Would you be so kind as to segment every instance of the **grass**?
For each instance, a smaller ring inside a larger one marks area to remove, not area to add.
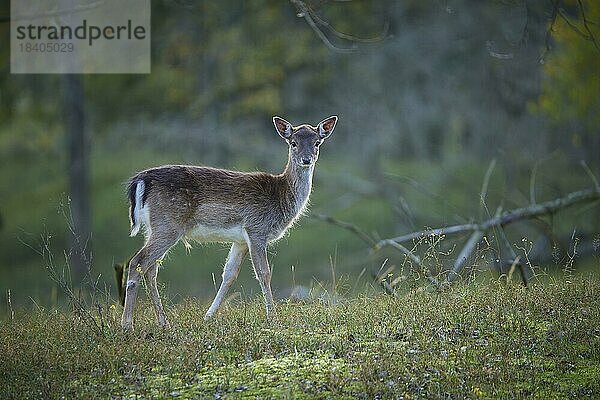
[[[600,398],[600,279],[591,277],[571,279],[570,283],[554,281],[539,284],[529,289],[497,283],[457,285],[448,292],[440,294],[415,289],[396,296],[370,294],[334,302],[279,303],[277,320],[266,322],[261,300],[230,303],[210,322],[202,320],[205,305],[190,299],[167,309],[174,328],[165,332],[156,327],[150,305],[143,302],[137,307],[135,332],[125,333],[119,328],[120,307],[108,302],[94,318],[101,326],[100,332],[91,328],[89,319],[80,313],[43,310],[17,312],[12,320],[9,316],[0,321],[0,398],[414,398]]]

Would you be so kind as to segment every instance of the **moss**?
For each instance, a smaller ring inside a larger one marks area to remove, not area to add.
[[[233,365],[226,365],[218,367],[205,367],[194,373],[172,375],[159,369],[154,370],[137,380],[112,380],[104,384],[110,392],[124,398],[134,398],[139,395],[154,398],[179,398],[183,399],[202,397],[227,398],[268,398],[277,397],[312,398],[316,395],[322,397],[351,398],[354,391],[360,391],[360,385],[352,376],[351,370],[345,361],[322,352],[302,353],[280,357],[268,357]],[[94,380],[84,379],[71,382],[71,387],[75,392],[83,395],[92,393],[102,383]],[[343,391],[333,389],[333,387],[339,388],[343,387]]]

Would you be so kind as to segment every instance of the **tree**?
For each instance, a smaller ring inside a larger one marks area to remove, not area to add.
[[[75,280],[80,283],[90,267],[90,243],[91,233],[89,186],[89,139],[85,128],[85,103],[82,80],[79,74],[65,74],[62,79],[63,95],[63,109],[68,150],[69,203],[71,220],[69,221],[70,231],[71,253],[70,261],[75,274]]]
[[[598,40],[600,36],[600,3],[596,1],[572,1],[572,17],[562,8],[558,10],[561,18],[553,20],[550,27],[556,46],[549,54],[544,65],[545,78],[542,85],[542,93],[538,102],[540,110],[549,117],[555,126],[565,131],[568,139],[574,147],[581,148],[592,159],[600,153],[600,137],[598,130],[600,123],[600,57],[600,46]]]

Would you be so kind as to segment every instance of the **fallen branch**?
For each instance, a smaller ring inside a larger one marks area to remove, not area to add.
[[[398,245],[402,242],[418,238],[434,235],[443,235],[462,232],[473,232],[471,236],[457,258],[452,269],[448,275],[448,282],[454,281],[459,275],[463,267],[465,262],[473,251],[478,243],[488,230],[496,227],[500,227],[522,220],[535,218],[541,216],[554,214],[558,211],[572,206],[578,204],[600,200],[600,191],[596,189],[590,189],[570,193],[564,197],[538,204],[533,204],[527,207],[511,210],[502,213],[498,213],[493,217],[481,223],[475,223],[452,226],[415,232],[389,239],[380,240],[375,246],[375,249],[379,249],[385,246],[390,246],[406,254],[404,250],[408,251],[403,245],[401,250]]]
[[[580,203],[596,201],[600,199],[600,192],[594,189],[590,189],[571,193],[564,197],[550,201],[521,208],[507,211],[481,223],[472,223],[419,231],[392,238],[379,241],[375,247],[378,248],[382,247],[391,241],[400,243],[417,238],[434,235],[442,235],[465,232],[482,230],[486,231],[495,226],[504,226],[520,220],[533,218],[544,215],[550,215],[560,210],[571,206]]]
[[[530,219],[546,215],[551,215],[563,209],[582,203],[588,203],[600,200],[600,190],[596,188],[573,192],[561,198],[504,212],[499,208],[493,217],[481,223],[473,223],[437,228],[414,232],[392,238],[376,241],[356,225],[336,219],[330,216],[319,214],[311,214],[310,217],[338,226],[351,232],[368,244],[376,251],[384,247],[391,247],[403,254],[415,265],[421,269],[429,282],[439,291],[445,288],[458,277],[467,260],[475,249],[478,243],[489,230],[498,228],[500,235],[511,255],[508,265],[513,269],[517,267],[521,268],[525,286],[533,274],[529,266],[522,264],[512,248],[502,229],[506,225],[525,219]],[[426,237],[453,234],[464,232],[473,232],[456,259],[446,281],[442,282],[431,274],[430,270],[422,263],[420,258],[402,244],[407,241]],[[391,288],[385,286],[386,293]]]

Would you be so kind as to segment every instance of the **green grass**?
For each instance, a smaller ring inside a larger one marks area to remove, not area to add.
[[[102,326],[97,332],[86,314],[45,310],[18,311],[12,320],[6,315],[0,324],[0,398],[272,398],[600,398],[600,279],[590,277],[572,279],[570,283],[549,281],[526,290],[518,286],[495,283],[459,285],[442,294],[413,290],[394,297],[370,294],[335,302],[279,303],[277,320],[266,322],[261,300],[229,303],[212,321],[204,322],[202,318],[206,306],[191,299],[167,308],[173,327],[166,332],[155,326],[150,304],[138,304],[135,332],[126,334],[119,327],[120,307],[107,303],[100,313],[91,312]]]

